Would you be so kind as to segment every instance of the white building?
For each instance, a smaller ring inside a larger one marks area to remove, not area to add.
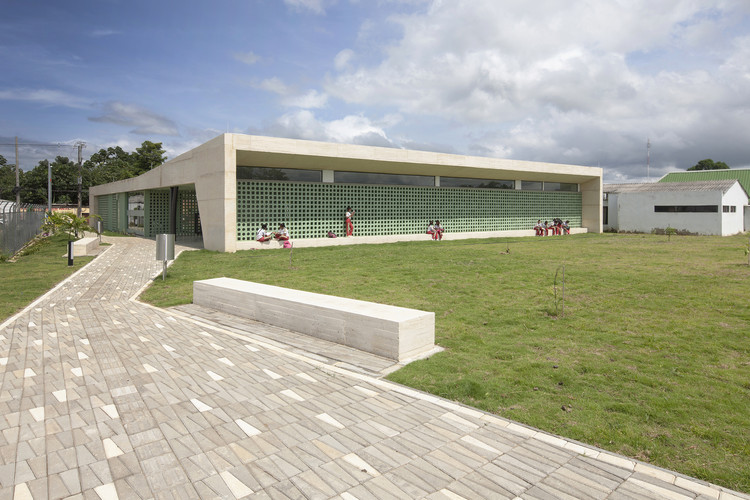
[[[228,252],[273,246],[255,241],[256,232],[263,222],[272,230],[284,222],[297,246],[317,246],[350,242],[376,243],[424,239],[428,220],[439,220],[451,238],[477,238],[533,235],[535,221],[556,218],[570,221],[572,232],[601,232],[602,169],[592,167],[501,159],[234,134],[223,134],[137,177],[90,188],[91,213],[101,216],[105,230],[128,232],[150,237],[165,233],[202,238],[205,249]],[[355,209],[354,238],[327,238],[329,230],[342,235],[345,210],[349,205]]]
[[[707,235],[719,235],[726,236],[743,232],[747,229],[744,213],[749,201],[748,194],[737,180],[715,180],[711,181],[681,182],[665,182],[642,184],[604,184],[603,189],[604,196],[603,207],[603,228],[607,229],[648,233],[670,227],[679,231]]]

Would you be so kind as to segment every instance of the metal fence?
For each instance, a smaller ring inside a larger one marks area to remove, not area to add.
[[[44,222],[47,208],[43,205],[19,204],[4,200],[0,200],[0,254],[8,256],[15,254],[17,252],[32,239],[41,232],[40,228]]]

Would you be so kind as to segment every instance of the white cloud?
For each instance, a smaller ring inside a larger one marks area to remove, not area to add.
[[[284,0],[285,4],[297,12],[308,11],[318,14],[324,14],[327,6],[334,2],[324,0]]]
[[[733,51],[726,59],[720,68],[722,76],[732,85],[739,90],[741,88],[747,90],[750,85],[750,36],[746,36],[735,39],[733,46]]]
[[[103,123],[110,123],[130,127],[134,127],[131,131],[131,133],[142,135],[160,135],[177,136],[179,133],[176,124],[171,120],[139,106],[118,101],[112,101],[102,105],[104,114],[97,117],[90,117],[88,120]]]
[[[353,50],[349,49],[344,49],[337,54],[334,59],[334,65],[336,69],[340,71],[346,69],[349,65],[355,54]]]
[[[682,0],[615,2],[568,1],[563,8],[556,0],[540,0],[532,6],[525,0],[435,0],[427,10],[391,18],[403,31],[372,64],[373,57],[352,58],[352,49],[342,49],[332,62],[337,72],[329,76],[323,89],[332,97],[351,103],[390,108],[413,117],[459,125],[469,139],[471,151],[490,155],[571,163],[616,165],[631,169],[635,177],[645,173],[645,141],[650,135],[655,150],[658,144],[664,165],[694,164],[693,155],[711,156],[706,148],[716,148],[715,157],[730,157],[736,167],[748,161],[747,141],[738,136],[750,126],[750,65],[750,43],[747,36],[732,40],[728,26],[750,15],[750,4],[736,0]],[[364,22],[361,32],[372,33],[372,23]]]
[[[317,108],[321,108],[325,106],[328,99],[328,96],[324,93],[320,93],[316,90],[311,90],[301,95],[291,95],[281,100],[283,105],[289,107],[297,107],[305,109]]]
[[[317,108],[321,108],[325,106],[328,100],[328,94],[320,92],[314,89],[301,93],[294,88],[287,86],[280,78],[275,77],[266,79],[255,85],[256,88],[277,94],[281,97],[280,103],[286,107],[294,107],[306,109]]]
[[[260,89],[274,93],[283,96],[289,95],[291,93],[291,89],[284,84],[278,77],[272,77],[274,78],[265,79],[255,86]]]
[[[252,65],[260,61],[260,57],[251,51],[241,53],[237,53],[233,54],[233,58],[243,63],[248,65]]]
[[[45,105],[75,108],[86,108],[90,107],[90,103],[86,100],[63,91],[50,89],[7,89],[5,90],[0,90],[0,100],[15,100],[35,102]]]
[[[298,110],[284,115],[279,118],[271,125],[262,130],[250,130],[251,133],[266,133],[274,136],[331,142],[391,147],[396,147],[395,143],[386,135],[385,128],[393,125],[399,121],[400,117],[393,115],[384,116],[381,120],[373,121],[366,117],[359,115],[349,115],[339,119],[327,121],[320,119],[312,112],[308,110]]]

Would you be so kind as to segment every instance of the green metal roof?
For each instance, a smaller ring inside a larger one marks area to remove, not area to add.
[[[672,172],[667,174],[658,181],[661,182],[688,182],[701,181],[722,180],[733,179],[738,180],[746,192],[750,193],[750,169],[724,169],[722,170],[688,171],[678,172]]]

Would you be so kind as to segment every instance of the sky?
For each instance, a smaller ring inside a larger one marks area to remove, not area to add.
[[[131,152],[144,141],[161,142],[170,159],[226,132],[602,167],[605,182],[651,182],[670,171],[686,169],[707,157],[735,168],[750,168],[750,0],[377,0],[29,0],[0,0],[0,155],[15,163],[14,140],[18,136],[21,169],[28,171],[42,159],[60,155],[76,159],[75,142],[85,142],[84,159],[100,149],[118,145]]]

